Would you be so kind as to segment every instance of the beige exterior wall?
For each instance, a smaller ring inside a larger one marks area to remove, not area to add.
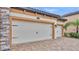
[[[18,13],[22,14],[27,15],[38,17],[45,19],[52,20],[56,21],[57,18],[52,17],[40,14],[31,12],[30,11],[22,10],[11,8],[11,12]]]
[[[61,21],[57,21],[57,24],[64,25],[65,22]]]
[[[11,8],[10,12],[11,10],[10,16],[14,17],[16,16],[17,17],[17,16],[23,19],[24,18],[27,20],[40,22],[45,22],[53,24],[53,23],[56,24],[57,24],[57,18],[52,17],[40,14],[31,12],[26,10],[23,10],[12,8]],[[41,19],[36,19],[38,17]],[[25,18],[28,17],[30,18]],[[12,13],[13,13],[13,14],[12,15]],[[32,20],[32,18],[33,18],[33,19]],[[15,16],[14,16],[14,15],[15,15]]]
[[[71,22],[77,20],[75,19],[79,19],[79,14],[74,14],[76,15],[73,15],[65,17],[64,18],[68,20],[64,23],[66,24],[67,22]],[[69,26],[67,30],[65,31],[68,32],[76,32],[76,27],[72,26]]]

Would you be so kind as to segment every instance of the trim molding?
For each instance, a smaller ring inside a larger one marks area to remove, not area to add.
[[[25,21],[28,22],[32,22],[43,23],[50,24],[54,24],[54,22],[49,22],[44,20],[40,20],[36,19],[36,20],[28,18],[17,17],[15,16],[11,16],[9,17],[13,19],[12,20],[24,21],[25,23]]]
[[[12,19],[13,18],[9,17],[10,25],[10,36],[9,34],[10,38],[10,48],[12,48]]]

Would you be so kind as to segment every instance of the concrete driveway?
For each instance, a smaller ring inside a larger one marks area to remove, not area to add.
[[[26,43],[14,45],[12,46],[12,50],[15,51],[79,51],[79,39],[76,39],[72,38],[74,39],[70,38],[63,38],[61,39],[53,39],[41,41],[38,42]]]

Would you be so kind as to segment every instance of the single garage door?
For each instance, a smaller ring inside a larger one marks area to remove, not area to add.
[[[13,36],[12,43],[14,44],[23,43],[37,41],[44,40],[48,39],[46,40],[52,39],[52,25],[50,24],[39,23],[31,22],[26,22],[13,20],[12,23],[12,38]]]
[[[62,26],[58,25],[55,27],[55,39],[61,38],[62,36]]]

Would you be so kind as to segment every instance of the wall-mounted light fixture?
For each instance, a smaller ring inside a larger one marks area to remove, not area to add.
[[[37,17],[37,19],[40,19],[40,17]]]

